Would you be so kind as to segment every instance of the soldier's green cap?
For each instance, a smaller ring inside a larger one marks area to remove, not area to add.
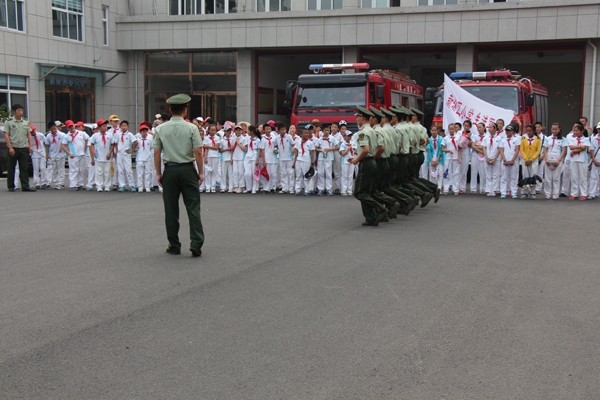
[[[401,106],[399,107],[391,107],[390,110],[399,116],[403,116],[409,115],[409,111],[405,108]]]
[[[371,113],[375,115],[374,116],[381,118],[385,117],[384,116],[384,114],[378,109],[372,106],[370,108]]]
[[[190,102],[191,101],[191,97],[189,95],[185,94],[177,94],[167,99],[166,101],[168,104],[177,105],[186,104]]]
[[[395,113],[387,109],[383,108],[381,108],[380,111],[387,117],[391,119],[392,118],[396,115]]]
[[[419,110],[415,108],[411,108],[411,111],[416,115],[422,116],[425,114]]]
[[[357,113],[355,114],[356,116],[361,115],[367,117],[375,116],[373,114],[373,113],[364,107],[360,106],[357,106]]]

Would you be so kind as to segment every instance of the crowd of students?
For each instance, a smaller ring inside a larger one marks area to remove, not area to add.
[[[562,196],[583,200],[596,198],[599,194],[600,160],[600,135],[580,122],[575,124],[569,134],[563,137],[560,125],[554,122],[548,135],[540,122],[523,127],[514,122],[506,126],[502,120],[486,125],[479,123],[475,127],[468,121],[452,124],[445,130],[432,126],[419,176],[437,184],[441,195],[467,194],[467,176],[470,168],[470,193],[505,198],[526,198],[535,199],[542,191],[547,199],[557,199]],[[236,123],[228,121],[223,124],[199,117],[191,121],[198,127],[204,145],[205,179],[199,186],[200,192],[213,193],[286,193],[300,195],[352,195],[354,178],[358,167],[350,161],[356,156],[357,136],[348,130],[346,121],[325,125],[316,119],[299,130],[309,129],[309,137],[303,140],[296,127],[271,120],[255,127],[246,122]],[[128,122],[114,115],[93,125],[89,136],[82,122],[51,122],[45,135],[31,127],[32,145],[33,183],[37,189],[53,188],[59,190],[65,188],[65,158],[69,166],[68,185],[71,190],[150,192],[161,189],[158,185],[154,168],[152,138],[153,129],[170,118],[163,113],[151,124],[143,121],[133,134]],[[538,179],[533,184],[522,185],[528,178]],[[136,170],[134,177],[132,161],[134,154]],[[18,188],[18,175],[14,182]]]

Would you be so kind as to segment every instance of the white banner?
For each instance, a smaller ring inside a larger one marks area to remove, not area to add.
[[[469,93],[459,86],[446,75],[444,77],[444,94],[443,117],[443,126],[445,130],[452,123],[458,122],[462,123],[466,120],[471,120],[473,124],[473,128],[472,132],[476,132],[476,124],[482,122],[487,126],[491,122],[495,122],[499,119],[503,119],[506,126],[511,122],[514,116],[514,111],[501,108],[484,101]]]

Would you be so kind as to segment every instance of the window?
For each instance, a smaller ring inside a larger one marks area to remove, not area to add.
[[[287,11],[291,11],[291,0],[257,0],[257,12],[266,12]]]
[[[339,9],[343,9],[343,0],[307,0],[307,10],[320,10]]]
[[[169,11],[170,15],[183,15],[206,14],[236,13],[238,0],[170,0],[170,7]]]
[[[399,7],[400,5],[400,0],[361,0],[362,9],[363,8],[380,8],[395,7]]]
[[[24,31],[24,2],[21,0],[0,0],[0,27]]]
[[[458,0],[419,0],[418,4],[419,6],[436,5],[453,5],[458,4]]]
[[[77,121],[91,122],[95,121],[95,79],[90,77],[65,75],[51,74],[45,77],[45,97],[46,119],[48,121],[71,119]]]
[[[10,115],[10,109],[13,104],[21,104],[24,108],[24,112],[27,113],[27,86],[26,77],[0,74],[0,122],[5,121]]]
[[[109,26],[108,22],[109,14],[109,7],[107,6],[103,6],[102,9],[102,18],[103,40],[103,44],[104,46],[108,46],[109,40]]]
[[[83,0],[52,0],[53,35],[59,37],[80,41],[84,41],[83,7]]]

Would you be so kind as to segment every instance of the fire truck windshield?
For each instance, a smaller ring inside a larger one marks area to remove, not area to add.
[[[478,98],[496,106],[514,111],[519,113],[518,88],[513,86],[496,86],[475,85],[471,86],[460,86],[465,90]],[[443,111],[443,90],[437,99],[436,106],[436,115],[442,115]]]
[[[296,105],[297,109],[315,109],[338,108],[353,108],[358,105],[365,106],[366,88],[364,84],[360,86],[346,85],[309,86],[299,87]]]

